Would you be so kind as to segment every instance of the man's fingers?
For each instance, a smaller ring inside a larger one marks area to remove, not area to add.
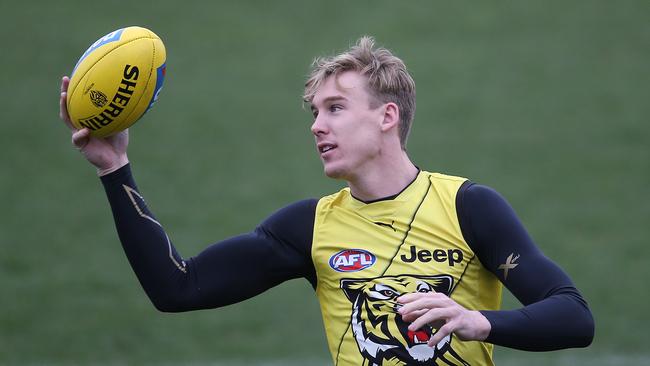
[[[82,149],[86,146],[89,140],[90,136],[90,130],[86,128],[84,128],[73,133],[72,138],[72,143],[76,148],[81,150]]]
[[[454,331],[455,326],[453,322],[449,322],[439,328],[437,332],[430,338],[428,342],[428,346],[433,347],[434,347],[443,339]]]
[[[430,298],[437,298],[441,299],[448,298],[445,294],[436,292],[417,293],[408,293],[401,296],[396,299],[400,303],[405,305],[420,300]]]
[[[408,293],[401,296],[397,298],[397,302],[404,304],[411,302],[428,295],[428,293],[422,293],[417,292],[413,293]]]
[[[449,319],[453,313],[453,309],[443,308],[438,308],[436,309],[432,309],[428,311],[424,314],[413,321],[407,328],[411,331],[415,331],[421,328],[427,324],[434,323],[439,324],[439,321]]]
[[[69,84],[70,79],[66,76],[64,76],[61,81],[60,104],[60,117],[71,130],[76,130],[72,123],[68,113],[67,106],[67,91]]]
[[[484,340],[489,334],[491,326],[488,320],[478,311],[469,311],[444,294],[438,293],[427,293],[425,294],[412,294],[401,296],[396,300],[402,304],[398,311],[404,321],[412,323],[407,327],[411,331],[416,331],[426,326],[438,330],[428,342],[429,346],[435,346],[445,337],[454,332],[461,340]]]
[[[431,294],[427,296],[421,296],[415,299],[411,298],[408,300],[412,302],[402,302],[404,305],[398,311],[403,315],[405,315],[412,312],[417,310],[438,308],[443,307],[449,306],[450,299],[446,296],[442,294]]]
[[[61,120],[63,120],[69,128],[74,129],[74,127],[72,124],[67,111],[67,107],[66,103],[67,97],[67,92],[61,92],[60,99],[60,113],[59,115]]]
[[[61,92],[67,92],[67,91],[69,84],[70,80],[68,76],[64,76],[62,77],[61,88]]]
[[[407,313],[406,313],[401,316],[403,320],[407,322],[411,322],[422,315],[429,311],[429,309],[419,309],[421,310],[417,310]]]

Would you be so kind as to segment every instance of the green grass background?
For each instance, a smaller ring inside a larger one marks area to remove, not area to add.
[[[104,194],[93,170],[70,145],[68,131],[57,118],[59,78],[69,72],[83,51],[97,38],[124,25],[149,26],[164,39],[168,52],[166,85],[155,108],[131,130],[130,158],[142,193],[182,254],[189,257],[214,241],[249,230],[277,208],[304,197],[318,197],[338,189],[343,183],[325,179],[309,133],[310,115],[301,108],[300,94],[312,58],[343,50],[362,34],[370,34],[405,60],[418,84],[418,109],[408,149],[415,163],[426,169],[466,176],[497,189],[511,202],[542,250],[565,268],[589,302],[596,318],[596,338],[591,348],[550,353],[528,353],[497,348],[495,359],[501,365],[650,364],[648,343],[650,176],[650,72],[650,3],[646,1],[326,1],[213,1],[29,1],[0,3],[0,100],[2,113],[0,199],[0,365],[174,364],[201,365],[326,365],[330,362],[317,303],[306,281],[290,281],[252,300],[222,309],[173,315],[157,313],[139,286],[121,251]],[[504,309],[519,306],[511,297],[504,298]]]

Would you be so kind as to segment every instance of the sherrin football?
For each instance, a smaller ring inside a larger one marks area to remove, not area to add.
[[[100,38],[85,51],[77,63],[72,72],[67,94],[67,108],[71,121],[76,128],[89,128],[93,136],[100,137],[110,136],[131,126],[155,104],[162,87],[165,75],[166,52],[163,42],[156,34],[145,28],[134,26],[116,30]]]

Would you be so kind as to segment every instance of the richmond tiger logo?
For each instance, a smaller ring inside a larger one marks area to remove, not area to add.
[[[351,327],[360,352],[369,365],[375,366],[382,365],[454,365],[469,366],[452,348],[450,335],[446,337],[434,347],[429,347],[426,342],[438,330],[432,328],[419,330],[414,332],[408,330],[408,323],[404,322],[397,311],[399,305],[396,300],[401,295],[414,292],[439,292],[449,296],[452,288],[453,280],[451,276],[444,275],[430,276],[401,275],[380,277],[369,279],[341,279],[341,287],[352,304]]]

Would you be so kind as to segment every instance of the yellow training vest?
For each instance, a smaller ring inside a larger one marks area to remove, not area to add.
[[[497,310],[501,302],[501,284],[495,276],[484,268],[464,239],[458,221],[456,206],[456,194],[466,179],[421,171],[413,182],[395,198],[366,204],[352,197],[348,188],[319,200],[316,211],[312,250],[312,257],[318,279],[316,292],[319,300],[330,351],[335,365],[342,366],[377,365],[492,365],[492,345],[480,342],[463,342],[453,336],[446,338],[433,348],[425,344],[435,329],[425,329],[415,332],[408,331],[407,325],[396,312],[395,298],[405,293],[434,291],[444,293],[466,308],[474,310]]]

